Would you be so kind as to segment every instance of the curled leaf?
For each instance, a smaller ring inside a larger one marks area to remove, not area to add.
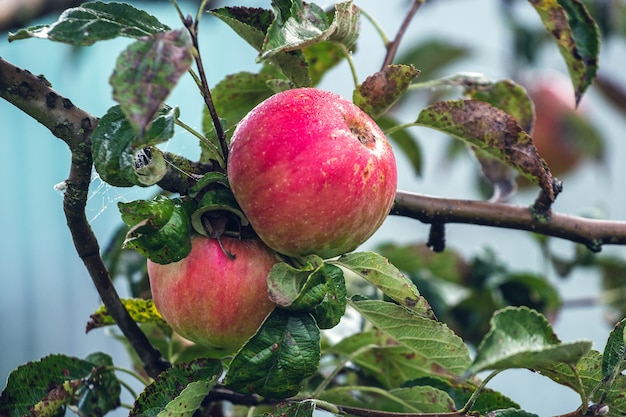
[[[535,147],[530,136],[519,125],[513,116],[498,108],[486,102],[473,100],[453,100],[434,103],[421,111],[416,123],[420,125],[436,129],[462,140],[468,144],[481,150],[513,167],[532,182],[538,185],[552,203],[556,197],[551,173]]]

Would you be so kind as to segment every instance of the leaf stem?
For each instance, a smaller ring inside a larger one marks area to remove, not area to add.
[[[346,47],[345,45],[338,43],[334,44],[340,49],[346,58],[347,61],[351,71],[351,73],[355,87],[358,87],[359,83],[358,75],[356,67],[353,60],[350,52]]]
[[[459,411],[463,413],[468,413],[474,405],[476,401],[480,395],[484,390],[488,382],[500,373],[503,370],[496,370],[491,373],[483,380],[479,386],[472,394],[465,405]]]
[[[380,25],[371,15],[362,8],[359,8],[360,13],[371,23],[383,42],[385,46],[389,46],[389,39]]]
[[[346,365],[349,362],[359,355],[375,346],[376,345],[367,345],[363,346],[345,357],[344,359],[340,361],[330,374],[322,381],[311,395],[311,397],[316,398],[321,394],[328,385],[338,374]]]

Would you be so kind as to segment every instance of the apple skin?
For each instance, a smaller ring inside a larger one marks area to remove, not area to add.
[[[391,147],[382,131],[371,118],[353,103],[334,93],[312,88],[298,88],[278,93],[261,103],[242,119],[235,130],[231,141],[227,173],[234,196],[256,232],[268,246],[287,256],[298,257],[315,254],[323,258],[329,258],[353,251],[376,231],[388,216],[395,197],[397,186],[396,161]]]
[[[540,156],[545,160],[553,175],[562,176],[576,168],[584,158],[584,153],[573,137],[574,133],[567,126],[568,119],[576,117],[583,117],[584,112],[576,109],[573,86],[566,77],[555,74],[543,74],[538,77],[527,87],[527,91],[534,104],[536,117],[531,136]]]
[[[265,318],[276,306],[268,298],[266,278],[271,268],[278,261],[277,254],[256,238],[242,240],[226,237],[220,238],[224,247],[229,253],[236,255],[234,259],[228,257],[221,248],[217,239],[194,235],[192,239],[192,249],[188,256],[177,262],[166,264],[158,264],[148,260],[147,266],[152,295],[156,308],[176,333],[200,345],[230,353],[238,350],[257,330]]]

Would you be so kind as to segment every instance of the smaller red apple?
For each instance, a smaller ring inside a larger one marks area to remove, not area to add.
[[[278,252],[294,257],[316,254],[323,258],[337,256],[354,250],[374,233],[388,216],[395,197],[397,182],[396,164],[392,149],[383,132],[370,117],[352,102],[334,93],[312,88],[299,88],[281,92],[262,102],[240,121],[232,136],[227,172],[233,194],[255,231],[266,244]]]
[[[149,260],[147,265],[153,300],[157,309],[174,331],[184,337],[198,344],[230,353],[238,350],[257,330],[265,318],[276,307],[268,298],[266,278],[271,268],[278,260],[274,251],[257,239],[238,239],[226,237],[221,238],[223,249],[217,239],[195,236],[192,240],[192,249],[188,256],[180,261],[168,264],[158,264]],[[235,255],[234,260],[229,254]]]

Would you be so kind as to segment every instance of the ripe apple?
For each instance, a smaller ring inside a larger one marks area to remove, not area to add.
[[[352,251],[369,238],[381,225],[389,213],[394,200],[397,186],[396,163],[392,149],[382,131],[371,118],[353,103],[333,93],[312,88],[298,88],[278,93],[261,103],[242,119],[234,131],[230,146],[227,173],[234,196],[256,232],[268,246],[285,255],[296,257],[314,254],[328,258]]]
[[[180,261],[168,264],[158,264],[149,260],[147,265],[153,300],[157,309],[176,333],[198,344],[230,353],[239,349],[256,331],[275,305],[268,298],[266,278],[271,268],[277,261],[276,254],[258,239],[238,239],[226,237],[221,238],[223,249],[217,239],[195,236],[192,240],[192,249],[188,256]]]

